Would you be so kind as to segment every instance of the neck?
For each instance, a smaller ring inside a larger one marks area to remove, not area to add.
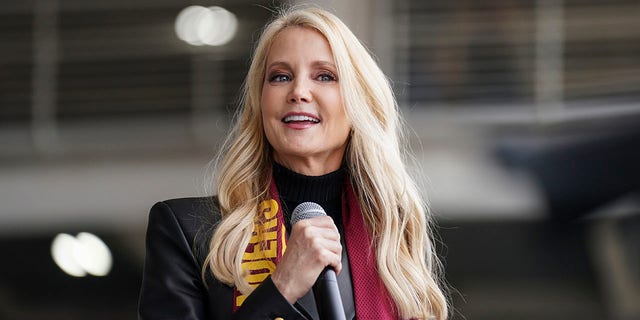
[[[277,153],[274,153],[274,159],[276,163],[290,170],[302,175],[314,177],[325,175],[340,169],[342,165],[342,152],[337,157],[336,155],[322,158],[294,158],[283,156]]]
[[[281,197],[285,200],[299,203],[307,201],[317,202],[321,204],[336,199],[340,199],[342,187],[344,180],[344,170],[340,168],[327,174],[319,176],[308,176],[293,171],[275,162],[273,168],[277,187]]]

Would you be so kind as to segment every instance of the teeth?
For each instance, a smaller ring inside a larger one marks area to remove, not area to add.
[[[289,123],[287,122],[292,122],[297,121],[295,122],[302,121],[310,121],[316,123],[320,122],[319,121],[318,119],[308,116],[304,115],[292,115],[284,118],[284,122]]]

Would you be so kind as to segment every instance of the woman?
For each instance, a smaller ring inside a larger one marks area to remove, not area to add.
[[[314,298],[310,290],[321,271],[329,265],[337,272],[343,306],[349,319],[447,319],[447,303],[440,286],[426,212],[418,192],[404,165],[398,137],[399,121],[397,106],[387,79],[359,41],[337,17],[318,8],[306,8],[283,12],[265,28],[257,44],[244,87],[241,111],[222,155],[218,178],[218,197],[169,200],[156,204],[151,210],[147,235],[147,250],[139,311],[141,319],[318,319]],[[301,221],[291,226],[289,222],[293,208],[304,201],[317,202],[329,215]]]

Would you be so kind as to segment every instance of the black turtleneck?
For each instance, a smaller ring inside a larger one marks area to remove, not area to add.
[[[307,176],[297,173],[274,162],[273,175],[280,197],[287,230],[291,231],[290,220],[291,214],[297,205],[304,202],[314,202],[320,205],[328,215],[332,217],[340,233],[343,248],[342,255],[342,271],[337,277],[339,289],[346,316],[346,319],[355,319],[355,307],[352,288],[349,262],[344,241],[344,231],[342,227],[342,191],[345,180],[345,171],[342,167],[336,171],[320,176]],[[312,319],[317,319],[318,315],[314,297],[311,290],[297,302],[313,307],[309,310]]]
[[[297,173],[274,162],[273,171],[273,175],[282,204],[287,230],[291,230],[289,222],[291,214],[297,205],[304,202],[314,202],[320,205],[328,215],[332,217],[339,229],[341,229],[342,191],[345,176],[344,169],[341,168],[333,172],[320,176],[308,176]]]

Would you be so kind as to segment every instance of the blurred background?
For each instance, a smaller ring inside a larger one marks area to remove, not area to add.
[[[314,2],[337,13],[371,50],[391,80],[409,129],[409,141],[417,163],[415,170],[438,223],[439,243],[454,306],[452,319],[640,319],[640,1],[634,0],[498,0],[476,1],[369,0],[327,1]],[[253,43],[275,7],[297,1],[75,0],[3,0],[0,9],[0,288],[0,319],[136,319],[136,306],[144,255],[144,238],[148,209],[157,201],[176,197],[205,195],[211,173],[207,166],[216,154],[236,106]]]

